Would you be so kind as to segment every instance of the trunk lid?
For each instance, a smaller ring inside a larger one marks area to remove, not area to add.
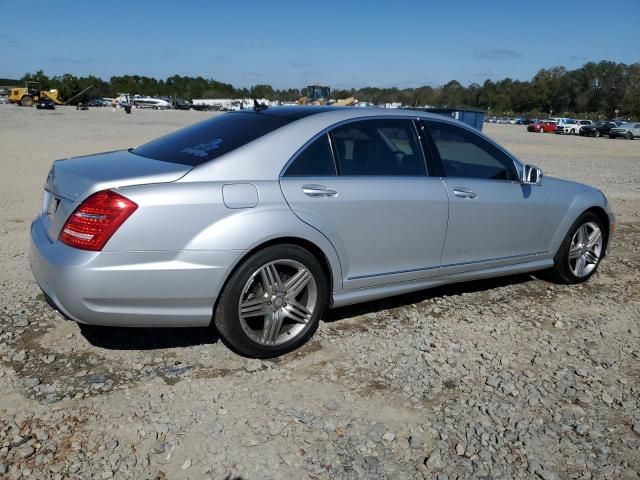
[[[50,240],[56,239],[64,223],[79,203],[93,193],[102,190],[135,185],[172,182],[184,176],[192,167],[188,165],[160,161],[136,155],[126,150],[125,150],[55,161],[46,181],[41,216]]]

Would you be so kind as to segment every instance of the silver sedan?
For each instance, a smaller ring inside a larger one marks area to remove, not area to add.
[[[447,117],[415,111],[316,107],[269,108],[223,114],[133,149],[55,161],[46,181],[42,210],[31,226],[31,269],[50,304],[68,318],[82,323],[110,326],[201,326],[213,323],[228,345],[245,355],[260,357],[278,356],[301,345],[312,336],[326,307],[337,307],[450,283],[546,269],[559,283],[582,283],[596,272],[614,229],[614,217],[604,195],[593,187],[541,175],[541,170],[523,163],[483,134]]]

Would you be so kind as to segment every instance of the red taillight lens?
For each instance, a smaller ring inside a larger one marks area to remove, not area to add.
[[[93,194],[84,201],[67,220],[60,233],[59,240],[70,246],[81,249],[95,251],[100,251],[111,237],[130,215],[137,209],[138,205],[125,197],[110,190],[105,190]]]

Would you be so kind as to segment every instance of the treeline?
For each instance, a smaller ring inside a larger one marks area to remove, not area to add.
[[[337,99],[351,97],[375,104],[397,102],[410,106],[466,107],[483,109],[491,115],[510,115],[521,114],[539,117],[549,114],[586,117],[613,117],[617,109],[619,116],[640,118],[640,63],[628,64],[602,61],[598,63],[590,62],[575,70],[569,70],[561,66],[540,70],[530,81],[520,81],[507,78],[499,81],[485,80],[483,84],[473,83],[465,87],[455,79],[439,87],[426,86],[405,89],[368,87],[348,90],[333,90],[332,97]],[[236,88],[230,84],[200,77],[188,77],[176,75],[163,79],[135,75],[113,76],[108,82],[93,76],[79,77],[69,74],[50,77],[39,71],[34,74],[28,74],[15,82],[22,83],[28,80],[39,81],[44,89],[57,88],[63,98],[69,98],[89,86],[93,86],[84,99],[99,97],[113,97],[119,92],[135,93],[151,96],[169,96],[187,99],[200,98],[264,98],[286,102],[294,101],[305,95],[305,89],[275,89],[269,85],[256,85],[249,88]],[[0,79],[0,84],[6,84],[7,80]]]

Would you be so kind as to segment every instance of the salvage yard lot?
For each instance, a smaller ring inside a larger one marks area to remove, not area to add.
[[[151,478],[362,478],[586,478],[639,479],[640,470],[640,142],[528,133],[523,126],[485,124],[485,132],[525,161],[541,167],[546,174],[587,182],[601,189],[612,202],[618,225],[611,252],[591,281],[579,286],[558,286],[529,275],[460,284],[328,312],[314,339],[300,350],[277,360],[248,360],[231,353],[209,329],[147,331],[85,328],[58,318],[45,303],[28,269],[29,224],[41,206],[42,186],[53,159],[130,147],[211,116],[203,112],[137,111],[130,115],[109,109],[40,111],[0,104],[0,284],[0,478]]]

